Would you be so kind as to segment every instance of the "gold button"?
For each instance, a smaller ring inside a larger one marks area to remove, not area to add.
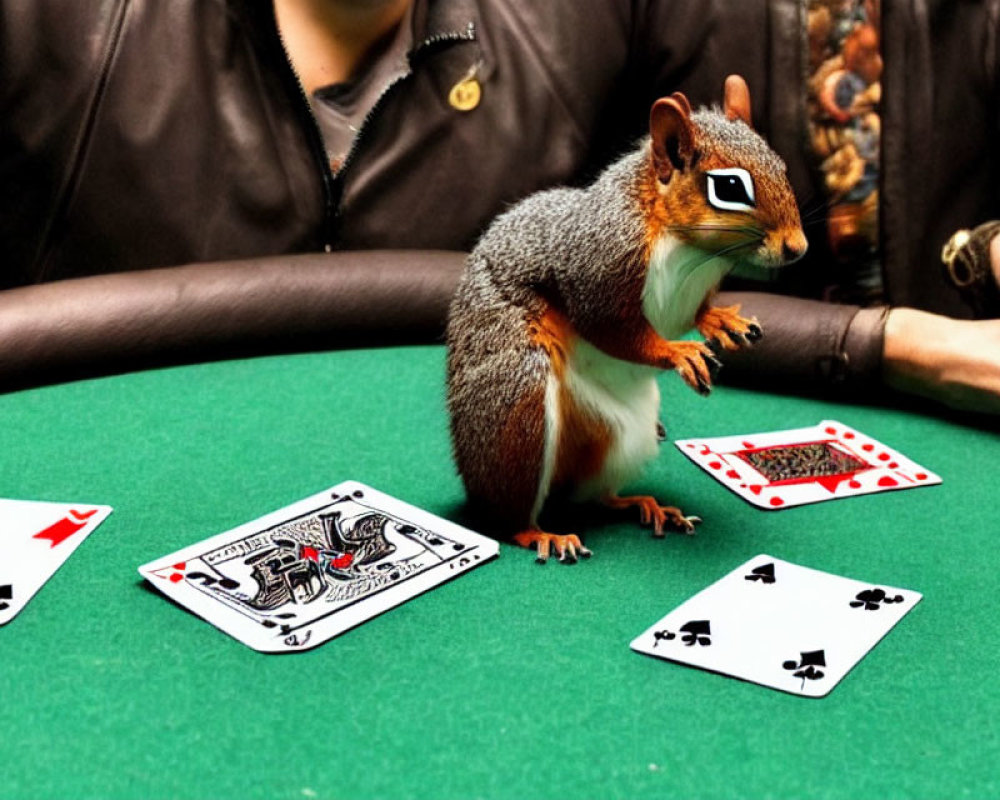
[[[475,77],[464,78],[453,86],[449,94],[449,104],[458,111],[467,112],[477,107],[480,101],[482,93],[481,85]]]

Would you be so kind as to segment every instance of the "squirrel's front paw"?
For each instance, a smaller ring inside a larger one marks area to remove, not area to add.
[[[705,342],[681,341],[671,343],[672,350],[670,360],[671,364],[689,386],[702,395],[708,395],[711,391],[713,379],[722,365],[709,345]]]
[[[730,350],[744,349],[751,346],[762,337],[763,331],[755,319],[745,318],[739,315],[740,305],[725,307],[710,307],[704,310],[697,320],[697,329],[707,341],[717,342],[723,349]]]

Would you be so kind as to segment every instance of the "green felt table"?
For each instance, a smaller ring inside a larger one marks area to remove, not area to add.
[[[663,417],[672,439],[774,430],[836,418],[891,445],[943,476],[943,485],[768,512],[757,510],[715,482],[668,443],[635,488],[653,492],[705,518],[696,536],[656,540],[629,518],[600,516],[583,533],[595,556],[575,566],[534,564],[532,553],[504,544],[499,558],[306,653],[260,655],[168,601],[139,579],[137,566],[351,477],[440,515],[461,519],[464,494],[451,462],[443,397],[444,349],[434,346],[273,357],[169,368],[0,395],[4,447],[0,465],[0,497],[110,504],[115,509],[16,619],[0,630],[1,796],[5,798],[708,797],[980,798],[1000,795],[1000,689],[998,683],[1000,556],[996,543],[996,474],[1000,445],[995,433],[919,413],[767,395],[723,387],[702,400],[672,375],[663,375]],[[668,610],[760,552],[852,578],[920,590],[925,598],[825,699],[807,699],[632,653],[627,644]]]

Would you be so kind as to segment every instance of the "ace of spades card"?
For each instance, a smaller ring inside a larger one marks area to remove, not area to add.
[[[850,579],[789,563],[768,555],[758,555],[676,608],[631,642],[632,650],[803,696],[822,697],[829,693],[845,676],[921,599],[920,593]]]
[[[814,426],[792,430],[704,439],[685,439],[674,442],[680,451],[731,490],[755,506],[771,510],[858,495],[941,484],[941,478],[897,451],[858,431],[836,421],[826,420]]]
[[[102,505],[76,504],[6,499],[0,499],[0,625],[4,625],[21,612],[29,601],[82,543],[111,513],[112,508]]]
[[[287,652],[312,648],[355,626],[498,555],[498,543],[359,483],[347,482],[138,568],[141,575],[161,592],[251,648],[264,652]]]

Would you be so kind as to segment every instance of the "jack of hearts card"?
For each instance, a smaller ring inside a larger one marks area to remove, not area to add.
[[[265,652],[287,652],[312,648],[353,627],[498,555],[498,543],[357,482],[345,482],[253,521],[142,566],[139,571],[156,589],[253,649]]]

